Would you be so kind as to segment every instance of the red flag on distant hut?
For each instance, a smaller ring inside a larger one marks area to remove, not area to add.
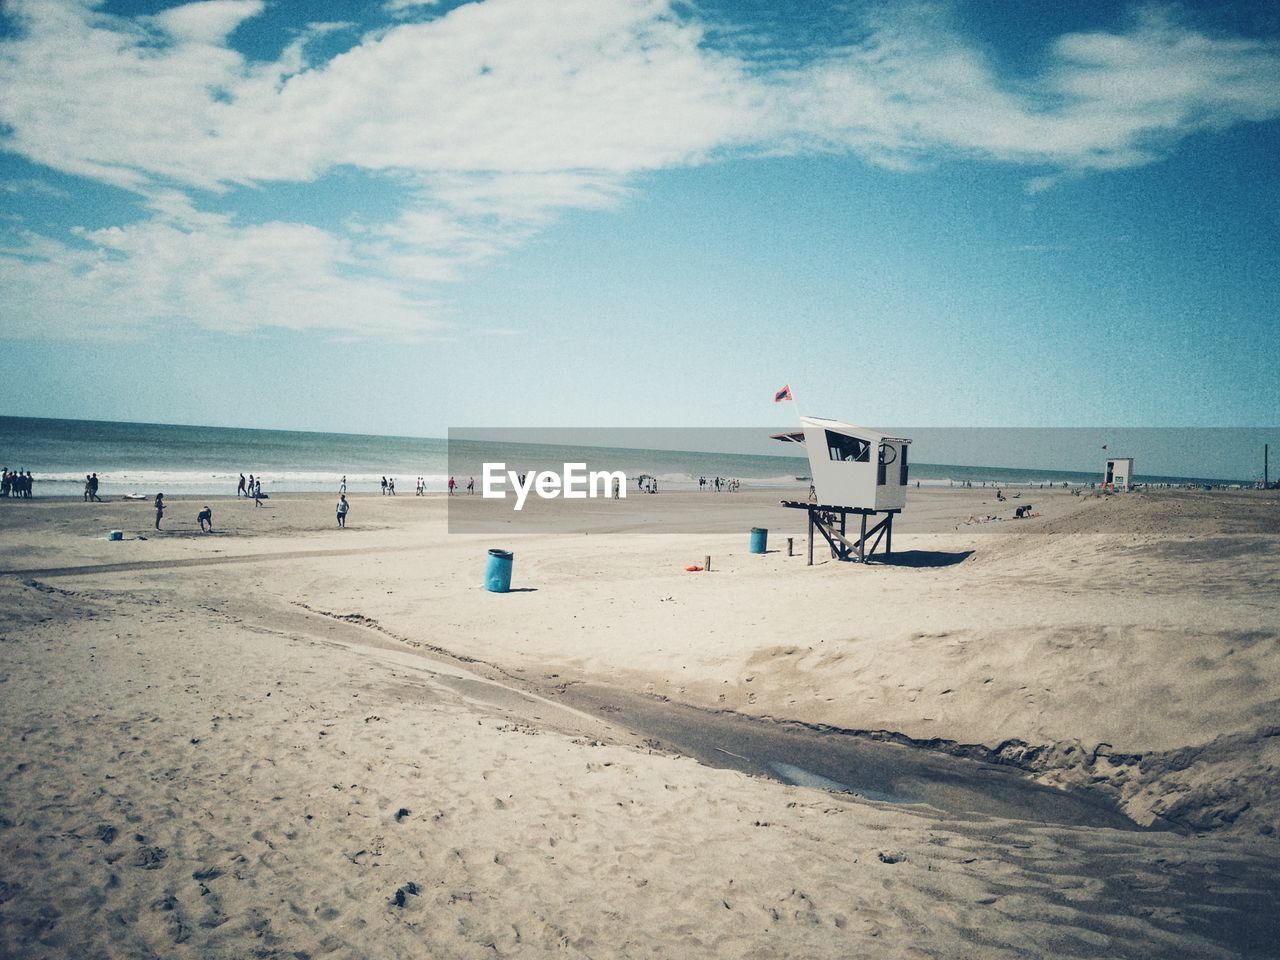
[[[783,401],[794,400],[789,385],[786,385],[775,394],[775,403],[785,402]]]

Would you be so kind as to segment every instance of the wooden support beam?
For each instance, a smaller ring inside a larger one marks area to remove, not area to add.
[[[875,540],[867,552],[873,556],[881,540],[884,536],[892,520],[892,513],[886,519],[877,524],[869,531],[868,535],[877,534]]]

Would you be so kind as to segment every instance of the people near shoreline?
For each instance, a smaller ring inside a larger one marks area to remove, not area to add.
[[[213,533],[212,520],[212,509],[206,504],[197,516],[198,524],[202,532]]]
[[[236,494],[237,498],[246,495],[247,491],[245,474],[242,471],[239,476],[239,480]]]
[[[344,495],[347,491],[347,479],[346,475],[343,475],[340,482],[339,493]]]
[[[336,512],[337,526],[340,528],[345,528],[346,517],[349,510],[349,503],[344,492],[340,494],[338,501],[336,505]]]
[[[90,476],[86,474],[83,493],[83,502],[89,502],[91,498],[91,483]]]
[[[255,479],[253,473],[248,476],[246,492],[246,497],[252,497],[254,489]]]
[[[388,495],[392,496],[396,496],[395,485],[395,478],[393,477],[388,480]]]
[[[0,489],[5,497],[11,497],[25,499],[31,499],[33,492],[33,477],[30,471],[24,472],[20,469],[16,471],[10,471],[6,468],[3,474],[3,479],[0,483]]]
[[[255,507],[262,507],[262,500],[261,479],[260,477],[253,483],[253,496],[255,504]]]
[[[99,483],[99,479],[95,471],[90,477],[90,499],[94,502],[103,502],[98,495]]]
[[[387,492],[388,484],[385,474],[381,479],[381,495],[386,496]]]
[[[456,486],[454,477],[450,476],[448,480],[448,492],[449,496],[453,495],[455,490],[455,486]]]
[[[160,531],[160,522],[163,517],[165,507],[163,499],[165,495],[161,492],[156,495],[154,502],[155,512],[155,529]]]
[[[468,495],[474,495],[474,488],[475,484],[474,477],[470,477],[467,486],[467,491]]]

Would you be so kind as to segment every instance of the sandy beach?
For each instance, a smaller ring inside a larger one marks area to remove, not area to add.
[[[581,533],[448,534],[445,496],[354,496],[347,530],[335,529],[330,496],[172,501],[159,533],[148,502],[0,501],[0,953],[7,956],[165,957],[1216,957],[1276,955],[1280,810],[1277,685],[1280,680],[1280,496],[1253,491],[1155,491],[1105,498],[1037,491],[1034,521],[971,523],[968,518],[1013,513],[988,490],[913,490],[888,563],[861,566],[803,557],[804,513],[780,509],[776,493],[682,494],[591,504]],[[700,763],[643,723],[634,702],[797,725],[817,737],[853,737],[1008,771],[1123,812],[1126,829],[873,800]],[[487,547],[515,551],[513,593],[487,594],[480,586]],[[695,515],[715,533],[641,533],[652,500],[669,516]],[[769,527],[771,553],[748,553],[750,527]],[[200,534],[194,517],[209,502],[216,532]],[[685,572],[711,555],[712,572]]]

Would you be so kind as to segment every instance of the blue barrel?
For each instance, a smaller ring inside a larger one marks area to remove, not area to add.
[[[766,552],[768,531],[766,528],[752,528],[750,538],[750,552],[756,554],[763,554]]]
[[[497,592],[502,593],[509,592],[513,562],[513,553],[502,549],[489,549],[485,576],[485,589],[490,592]]]

